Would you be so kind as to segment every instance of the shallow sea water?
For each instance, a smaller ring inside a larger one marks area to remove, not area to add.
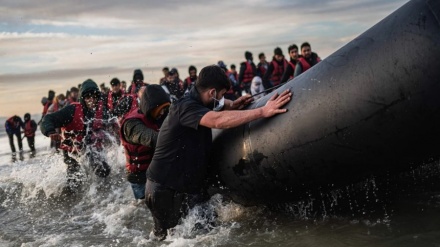
[[[374,178],[318,195],[312,195],[304,201],[279,205],[246,207],[233,202],[218,194],[214,195],[209,202],[190,211],[190,213],[164,242],[156,242],[148,239],[153,223],[151,216],[144,203],[134,201],[130,186],[124,176],[124,157],[120,146],[113,147],[105,154],[112,168],[111,176],[105,179],[97,178],[86,168],[82,169],[87,175],[81,190],[75,194],[66,193],[63,189],[65,185],[65,167],[61,156],[48,149],[49,140],[38,132],[36,139],[37,157],[31,159],[25,153],[25,160],[12,163],[6,136],[0,136],[0,246],[10,247],[15,246],[163,246],[339,246],[440,246],[440,166],[438,161],[418,166],[405,173],[391,176],[383,182]],[[194,225],[198,223],[208,228],[207,220],[203,215],[215,214],[219,215],[213,229],[199,229],[194,232]],[[28,143],[24,143],[25,151]]]

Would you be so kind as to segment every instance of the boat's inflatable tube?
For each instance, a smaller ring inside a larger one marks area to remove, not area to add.
[[[439,157],[440,147],[440,0],[412,0],[364,33],[306,72],[276,90],[280,92],[290,87],[294,94],[292,100],[286,106],[288,112],[269,119],[261,119],[233,129],[214,131],[214,147],[211,161],[213,176],[222,188],[227,188],[234,198],[244,204],[298,201],[307,191],[328,187],[335,187],[359,181],[372,175],[399,171],[421,163],[429,159]],[[253,108],[264,106],[271,95],[267,95],[248,107]]]

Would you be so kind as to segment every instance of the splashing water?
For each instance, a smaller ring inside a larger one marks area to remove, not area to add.
[[[149,240],[149,234],[153,227],[153,221],[150,213],[143,202],[135,201],[130,186],[125,179],[124,168],[125,159],[122,148],[115,141],[99,155],[104,156],[111,168],[111,174],[105,178],[97,177],[84,160],[80,160],[82,172],[86,175],[80,190],[76,193],[67,193],[63,189],[66,185],[66,167],[62,156],[49,149],[49,140],[38,133],[36,137],[37,157],[10,163],[9,147],[5,136],[0,137],[0,147],[4,155],[0,156],[0,246],[21,246],[25,247],[48,246],[365,246],[371,245],[390,246],[434,246],[440,242],[440,227],[437,220],[440,216],[439,163],[435,162],[420,167],[400,176],[383,180],[372,178],[354,185],[309,194],[307,199],[299,202],[269,207],[262,206],[244,207],[216,194],[209,201],[190,210],[187,216],[174,228],[162,243]],[[397,195],[405,195],[393,201],[391,197]]]

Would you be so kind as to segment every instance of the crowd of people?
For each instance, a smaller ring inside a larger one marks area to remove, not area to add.
[[[229,70],[223,61],[218,61],[217,65],[206,66],[198,74],[196,66],[191,65],[188,69],[188,77],[181,81],[178,69],[165,67],[162,71],[164,75],[157,84],[147,84],[140,69],[134,70],[132,81],[128,88],[125,82],[114,77],[110,82],[111,88],[107,88],[103,82],[99,88],[95,81],[88,79],[76,87],[71,88],[64,94],[56,94],[52,90],[42,99],[43,109],[42,118],[39,122],[41,132],[51,140],[51,146],[57,153],[61,150],[67,169],[67,188],[74,192],[81,186],[83,177],[81,167],[92,169],[97,176],[105,178],[111,173],[111,167],[108,162],[104,151],[112,144],[123,145],[126,161],[125,167],[127,180],[130,184],[135,199],[144,200],[152,214],[154,221],[154,228],[149,237],[160,241],[166,238],[168,230],[174,227],[190,208],[207,200],[208,196],[206,192],[207,163],[212,141],[211,128],[223,129],[232,128],[260,118],[266,118],[286,112],[282,107],[290,101],[292,95],[289,90],[273,95],[263,107],[243,111],[244,107],[265,93],[306,71],[321,60],[316,53],[311,52],[310,44],[303,42],[299,56],[298,47],[294,44],[288,47],[289,61],[286,60],[281,49],[275,48],[272,62],[267,62],[264,53],[259,54],[259,63],[254,65],[252,52],[246,51],[238,72],[232,63]],[[16,152],[12,136],[17,136],[21,160],[22,158],[21,127],[28,139],[29,146],[35,156],[34,138],[37,125],[26,113],[24,123],[19,116],[13,116],[6,121],[6,128],[9,138],[14,159]]]

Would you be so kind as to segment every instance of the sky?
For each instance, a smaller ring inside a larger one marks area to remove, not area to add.
[[[272,0],[216,1],[194,0],[185,1],[145,0],[78,0],[72,1],[34,0],[0,0],[0,117],[7,117],[15,114],[22,117],[26,112],[33,114],[42,112],[41,98],[47,95],[50,89],[59,94],[91,77],[98,85],[104,82],[108,86],[111,79],[115,77],[130,82],[135,69],[142,69],[146,83],[157,83],[163,75],[161,71],[164,66],[177,68],[182,79],[188,76],[188,65],[195,65],[199,70],[222,59],[228,67],[233,64],[239,65],[244,59],[244,51],[253,52],[254,61],[258,62],[258,54],[263,51],[270,62],[274,48],[281,47],[287,58],[287,47],[292,44],[300,45],[306,41],[310,43],[314,52],[324,59],[367,30],[406,3],[409,0]]]

